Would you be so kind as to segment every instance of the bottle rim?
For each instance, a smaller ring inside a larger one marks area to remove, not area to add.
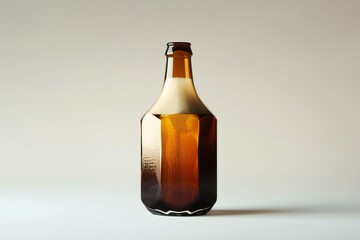
[[[168,46],[182,45],[187,46],[191,46],[191,43],[189,42],[168,42],[167,45]]]
[[[184,54],[188,56],[190,55],[190,56],[192,55],[192,51],[190,45],[191,47],[191,43],[187,42],[168,42],[167,44],[167,48],[165,54],[165,55],[169,56],[173,56],[173,55],[176,51],[180,51]]]

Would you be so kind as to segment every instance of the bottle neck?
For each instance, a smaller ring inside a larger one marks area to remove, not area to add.
[[[167,57],[167,63],[165,77],[165,81],[166,79],[175,78],[187,78],[192,79],[191,59],[192,53],[191,48],[191,44],[187,42],[169,42],[167,45],[166,53],[165,54]]]
[[[171,42],[166,45],[168,46],[165,54],[167,59],[165,79],[162,91],[159,98],[150,111],[152,114],[209,114],[209,111],[202,102],[197,94],[193,83],[192,76],[191,60],[192,52],[190,47],[190,43],[182,42]]]
[[[166,79],[175,78],[186,78],[193,79],[192,75],[191,60],[190,56],[184,56],[186,55],[180,56],[174,56],[175,54],[172,56],[167,56],[166,72],[165,77],[165,81]]]

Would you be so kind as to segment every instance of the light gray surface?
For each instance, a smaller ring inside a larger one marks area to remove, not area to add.
[[[174,239],[192,235],[210,238],[256,239],[359,239],[359,215],[357,211],[360,194],[360,64],[360,1],[77,1],[0,1],[0,239],[138,239],[140,235],[160,239],[173,235]],[[157,98],[161,89],[165,67],[165,49],[167,41],[187,41],[192,42],[194,81],[201,98],[218,119],[218,177],[219,199],[216,206],[218,215],[200,218],[162,218],[149,215],[139,202],[140,138],[140,118]]]
[[[286,194],[279,195],[275,194],[260,196],[261,190],[254,198],[239,195],[235,193],[219,199],[218,203],[209,215],[196,217],[168,217],[151,215],[140,202],[134,190],[113,187],[77,186],[53,185],[47,187],[25,186],[2,189],[0,201],[1,218],[0,222],[1,230],[0,235],[1,239],[82,239],[181,239],[185,238],[198,239],[292,239],[296,240],[307,239],[358,239],[360,235],[360,210],[359,199],[348,200],[343,197],[329,195],[320,197],[315,193],[311,196],[303,195],[299,196]]]

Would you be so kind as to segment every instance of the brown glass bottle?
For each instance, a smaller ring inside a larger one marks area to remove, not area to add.
[[[170,42],[166,50],[167,62],[164,86],[158,100],[143,117],[141,123],[141,199],[149,211],[155,214],[166,215],[197,215],[206,214],[216,202],[217,190],[216,129],[217,120],[201,101],[196,92],[193,82],[191,64],[191,53],[190,43],[178,42]]]

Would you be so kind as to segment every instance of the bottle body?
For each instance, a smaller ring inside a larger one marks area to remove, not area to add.
[[[217,120],[201,101],[196,92],[193,84],[190,61],[190,55],[186,53],[186,48],[190,48],[190,44],[183,50],[175,50],[173,56],[168,57],[167,74],[160,98],[142,118],[141,125],[141,198],[148,210],[155,214],[168,215],[201,215],[209,211],[216,201],[217,185],[217,152],[217,135]],[[173,71],[168,75],[168,70],[173,66]],[[177,60],[180,65],[176,64]],[[170,58],[178,58],[176,60]]]

